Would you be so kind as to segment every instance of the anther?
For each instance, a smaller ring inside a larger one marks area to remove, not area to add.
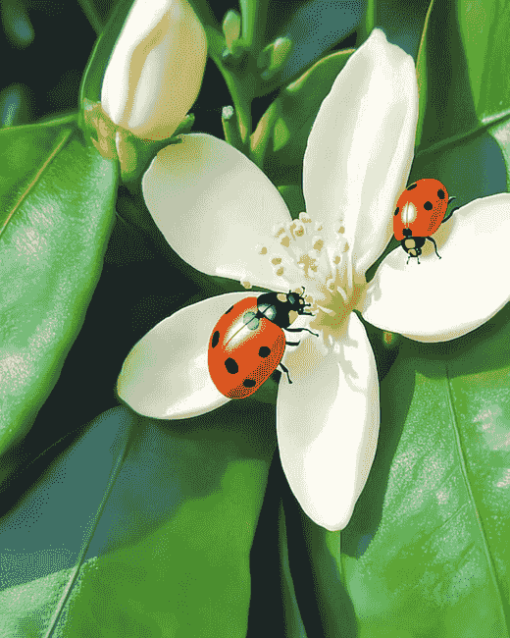
[[[250,289],[252,288],[252,284],[249,281],[245,280],[241,280],[240,282],[242,286],[246,289]]]
[[[303,224],[300,222],[296,222],[294,228],[294,234],[299,237],[303,236],[305,232],[305,230]]]
[[[300,212],[299,215],[299,220],[303,223],[311,223],[312,220],[310,216],[305,212]]]
[[[283,233],[285,232],[285,226],[282,224],[278,224],[273,227],[273,233],[274,237],[278,237]]]
[[[324,243],[324,240],[319,236],[315,236],[312,241],[314,241],[312,245],[314,250],[320,251],[323,247]]]
[[[345,242],[345,245],[343,247],[343,251],[344,253],[348,251],[349,250],[349,246],[348,242]]]
[[[268,250],[266,246],[260,246],[258,249],[258,253],[262,255],[267,254]]]
[[[339,234],[341,234],[345,233],[345,228],[341,223],[337,228],[336,232]]]
[[[271,263],[275,265],[277,265],[281,263],[282,262],[282,258],[277,256],[271,258]]]
[[[275,274],[278,276],[282,276],[284,273],[284,269],[282,265],[275,270]]]
[[[333,257],[333,263],[337,265],[341,262],[341,256],[337,254],[336,253]]]
[[[316,222],[315,225],[315,229],[316,231],[320,231],[323,230],[323,223],[321,222]]]
[[[282,236],[280,240],[280,244],[288,248],[290,244],[290,237],[286,234]]]

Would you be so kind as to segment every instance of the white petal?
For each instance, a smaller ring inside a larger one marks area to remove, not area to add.
[[[184,308],[162,321],[146,334],[134,347],[124,362],[117,384],[118,395],[135,411],[146,416],[164,419],[175,419],[191,417],[206,413],[230,401],[217,390],[209,375],[207,359],[209,337],[220,316],[232,305],[248,296],[257,296],[257,293],[229,293],[210,298]]]
[[[187,0],[135,0],[116,44],[103,81],[101,100],[103,107],[114,123],[141,137],[163,139],[170,137],[193,104],[199,92],[207,56],[205,31]]]
[[[353,266],[361,276],[378,258],[389,241],[392,231],[392,213],[399,195],[405,187],[413,156],[418,110],[417,83],[413,59],[397,46],[389,44],[381,31],[376,28],[365,43],[354,53],[336,79],[331,91],[322,104],[309,138],[304,160],[304,193],[308,212],[314,219],[333,222],[341,217],[345,222],[345,236],[353,251]]]
[[[288,291],[290,282],[276,275],[267,255],[260,255],[257,247],[273,245],[276,240],[272,237],[273,225],[287,223],[291,219],[284,200],[269,179],[244,155],[225,142],[207,134],[184,135],[180,144],[171,145],[160,151],[143,178],[142,185],[145,202],[157,225],[171,246],[180,256],[194,267],[209,275],[217,275],[238,280],[246,279],[252,284],[276,290]]]
[[[283,375],[279,385],[277,404],[277,431],[282,464],[292,490],[307,515],[320,525],[330,530],[343,529],[349,521],[355,504],[366,482],[375,453],[379,427],[379,402],[378,383],[374,356],[363,326],[355,314],[351,314],[344,338],[337,342],[335,350],[325,355],[320,349],[319,339],[308,336],[296,350],[294,358],[287,357],[292,384]]]
[[[364,303],[360,308],[365,318],[377,327],[399,333],[417,341],[440,342],[457,338],[477,328],[498,312],[510,299],[510,283],[508,277],[508,251],[505,243],[510,234],[510,194],[504,193],[476,200],[458,210],[434,235],[442,259],[438,259],[430,242],[426,242],[419,265],[414,258],[406,265],[408,255],[399,247],[384,259],[369,287]]]

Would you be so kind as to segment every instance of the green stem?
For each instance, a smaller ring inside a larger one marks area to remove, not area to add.
[[[215,63],[223,77],[232,98],[232,101],[238,122],[238,126],[244,147],[249,146],[249,138],[252,131],[251,108],[251,102],[254,96],[256,83],[254,77],[250,71],[243,75],[235,69],[227,68],[224,63],[222,55],[225,50],[225,42],[221,33],[215,29],[206,26],[206,30],[209,52],[210,57]]]
[[[102,19],[95,6],[92,0],[77,0],[83,12],[97,35],[101,33],[104,25]]]
[[[269,0],[239,0],[241,12],[242,20],[241,24],[242,28],[242,39],[245,46],[250,50],[255,58],[262,48],[265,35],[265,29]]]
[[[377,13],[377,0],[368,0],[365,14],[364,19],[360,24],[359,35],[356,43],[358,47],[367,39],[372,31],[376,27]]]

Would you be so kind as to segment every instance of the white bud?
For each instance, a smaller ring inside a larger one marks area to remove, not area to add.
[[[203,28],[187,0],[135,0],[114,49],[106,71],[102,87],[101,100],[104,110],[115,124],[142,138],[165,139],[172,135],[193,104],[200,89],[207,56],[206,36]]]

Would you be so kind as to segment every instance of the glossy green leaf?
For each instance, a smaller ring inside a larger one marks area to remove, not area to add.
[[[254,160],[277,185],[300,184],[303,159],[308,137],[321,104],[331,89],[332,84],[352,53],[352,49],[329,55],[318,62],[297,80],[285,88],[271,105],[261,119],[251,139],[252,155]]]
[[[113,223],[116,186],[116,169],[111,162],[103,160],[96,151],[85,146],[73,116],[50,123],[0,130],[0,277],[4,283],[0,297],[0,368],[2,380],[0,388],[0,453],[26,434],[38,411],[56,382],[67,354],[79,331],[88,305],[101,272],[103,255]]]
[[[351,638],[419,638],[431,636],[441,638],[510,637],[510,450],[510,305],[478,331],[453,342],[431,346],[405,341],[395,363],[381,385],[382,419],[377,454],[367,483],[348,526],[341,532],[330,532],[314,524],[300,510],[299,505],[281,480],[269,485],[281,492],[285,513],[285,544],[280,539],[282,560],[288,560],[295,600],[287,603],[289,612],[302,618],[307,633],[297,635]]]
[[[510,425],[510,312],[508,308],[476,333],[446,345],[429,346],[410,344],[401,350],[396,362],[381,385],[382,407],[382,426],[376,460],[351,522],[342,535],[342,561],[345,584],[353,603],[362,638],[386,636],[508,636],[510,568],[510,556],[507,539],[510,533],[509,449]]]
[[[490,121],[510,111],[510,83],[501,79],[510,76],[510,60],[508,44],[508,35],[510,28],[510,5],[504,0],[497,0],[489,2],[473,2],[469,0],[458,0],[457,15],[461,38],[466,58],[469,84],[474,105],[479,120],[483,122]]]
[[[0,636],[77,638],[95,636],[126,638],[145,636],[212,636],[245,637],[250,603],[250,551],[265,490],[268,470],[276,445],[273,410],[249,401],[232,403],[208,415],[180,422],[157,421],[138,416],[125,407],[114,408],[95,419],[76,442],[50,464],[41,479],[0,522]]]
[[[507,76],[510,69],[510,59],[508,53],[508,34],[510,27],[510,6],[502,0],[494,2],[472,2],[468,0],[457,0],[454,12],[449,4],[435,1],[431,8],[429,21],[424,36],[418,70],[420,85],[420,119],[416,143],[420,147],[426,147],[446,138],[455,138],[484,128],[510,114],[510,88],[508,82],[501,80]]]

